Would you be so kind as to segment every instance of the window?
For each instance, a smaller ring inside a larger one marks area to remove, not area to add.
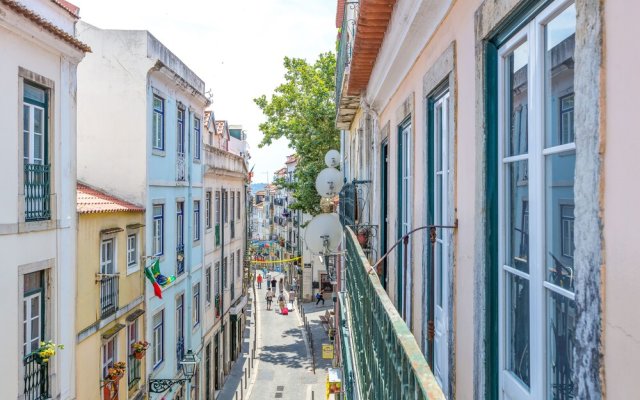
[[[116,336],[106,342],[102,346],[102,375],[104,379],[107,379],[109,375],[109,368],[113,367],[117,357],[117,353]]]
[[[50,167],[48,163],[48,94],[46,90],[26,82],[25,81],[23,97],[23,147],[24,169],[25,221],[49,220],[51,216],[50,197]]]
[[[233,284],[235,279],[235,256],[233,252],[231,252],[230,257],[231,274],[230,275],[231,279],[231,283]]]
[[[206,304],[210,306],[211,300],[211,268],[210,266],[206,268],[205,273],[205,296]]]
[[[176,241],[177,245],[176,250],[176,267],[177,275],[182,274],[184,271],[185,262],[184,264],[184,202],[181,201],[176,203]]]
[[[114,251],[114,247],[115,243],[114,239],[107,239],[101,241],[100,261],[100,274],[114,274],[118,271],[115,266]]]
[[[573,214],[576,146],[574,142],[573,111],[574,59],[576,12],[575,6],[560,2],[553,2],[498,50],[499,95],[498,104],[499,209],[498,224],[500,274],[499,279],[499,303],[503,320],[499,322],[500,396],[514,400],[531,397],[552,399],[571,398],[575,397],[572,370],[574,349],[572,342],[576,317],[573,272]]]
[[[164,205],[154,205],[153,208],[153,253],[156,257],[163,254],[163,231],[164,221],[163,217]]]
[[[194,203],[193,217],[194,219],[193,223],[194,229],[194,235],[193,240],[196,241],[200,240],[200,200],[195,200]]]
[[[214,290],[214,294],[216,297],[219,293],[219,286],[221,281],[220,274],[220,263],[218,260],[215,264],[214,277],[214,284],[213,286]]]
[[[562,238],[562,255],[565,257],[572,258],[575,250],[574,235],[574,205],[561,205],[560,207]]]
[[[200,321],[200,283],[196,283],[193,288],[193,298],[192,315],[193,325],[194,327],[198,325]]]
[[[128,364],[127,368],[128,382],[130,388],[135,383],[140,379],[140,360],[135,358],[135,352],[133,346],[138,340],[138,321],[136,318],[132,323],[128,325],[127,332]]]
[[[214,206],[215,210],[214,209],[215,215],[215,245],[218,246],[220,245],[221,234],[220,230],[221,212],[221,206],[220,191],[216,191],[215,194],[215,202]]]
[[[127,266],[129,270],[137,268],[137,234],[129,234],[127,237]]]
[[[176,334],[176,359],[178,367],[180,366],[179,362],[184,359],[184,331],[185,321],[184,306],[185,308],[184,299],[184,293],[182,293],[176,297],[176,301],[175,322],[176,326],[175,330]]]
[[[211,191],[207,191],[205,195],[205,223],[206,229],[210,229],[212,224],[211,219]]]
[[[231,218],[231,223],[234,223],[235,217],[235,192],[232,191],[231,194],[230,212]]]
[[[158,96],[154,95],[153,98],[153,119],[152,123],[153,135],[153,149],[164,150],[164,100]]]
[[[223,190],[222,209],[224,223],[228,223],[228,209],[229,205],[228,198],[228,192],[225,190]]]
[[[399,127],[398,146],[399,144],[398,164],[399,184],[398,193],[399,197],[398,201],[400,210],[399,227],[399,237],[403,236],[411,231],[411,185],[412,179],[411,172],[411,156],[412,152],[411,145],[412,128],[410,119],[409,119]],[[398,281],[398,308],[404,320],[411,326],[411,294],[410,290],[411,286],[412,273],[411,258],[405,264],[401,255],[397,257],[398,266],[398,270],[401,271]],[[411,254],[411,241],[408,247],[407,254]]]
[[[153,367],[155,368],[161,364],[164,358],[164,310],[161,310],[153,316]]]
[[[194,117],[194,154],[193,156],[194,160],[200,160],[201,154],[201,132],[200,119],[196,117],[195,119]]]
[[[184,158],[185,152],[185,137],[184,133],[185,131],[184,126],[184,122],[185,110],[179,107],[177,110],[177,150],[178,156]]]
[[[241,264],[240,250],[237,250],[237,254],[236,259],[238,264],[237,271],[237,277],[240,277],[241,273],[242,263]]]
[[[228,274],[227,273],[227,258],[226,256],[223,260],[223,267],[222,271],[223,277],[223,285],[224,289],[227,289],[228,285],[227,278]]]
[[[236,196],[237,202],[237,219],[240,220],[241,212],[241,205],[240,196],[240,192],[238,191]]]
[[[563,144],[575,142],[574,141],[575,134],[574,129],[574,94],[572,93],[567,95],[560,98],[560,127],[559,131],[560,135],[560,143]]]
[[[40,347],[40,342],[44,340],[43,336],[44,332],[44,315],[43,311],[44,303],[44,271],[38,271],[30,273],[24,275],[23,286],[24,293],[23,302],[23,356],[26,356],[35,351]]]

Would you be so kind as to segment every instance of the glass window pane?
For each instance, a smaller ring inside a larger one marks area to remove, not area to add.
[[[508,210],[505,216],[505,229],[507,245],[505,251],[505,263],[524,272],[529,272],[529,209],[528,186],[528,160],[523,160],[506,164],[506,173],[505,186],[507,191],[506,195],[507,197],[505,206]]]
[[[505,340],[507,344],[507,355],[506,366],[508,370],[514,373],[526,386],[530,385],[530,338],[529,285],[529,281],[518,276],[505,272],[506,284],[506,294],[505,298],[506,304],[506,330]]]
[[[505,138],[508,142],[505,145],[505,156],[510,156],[528,153],[528,63],[529,51],[528,42],[524,42],[515,49],[507,58],[507,71],[508,75],[507,80],[507,110],[509,135]]]
[[[30,146],[29,133],[31,128],[30,125],[30,108],[28,105],[24,105],[23,108],[23,155],[25,160],[28,164],[29,158],[29,150]]]
[[[435,243],[435,258],[436,272],[435,276],[436,294],[436,304],[442,308],[442,286],[443,276],[442,276],[444,268],[443,267],[443,259],[442,255],[443,245],[439,241]]]
[[[37,133],[43,133],[44,125],[44,110],[38,107],[34,107],[33,112],[34,110],[34,132]]]
[[[45,90],[31,85],[26,83],[24,85],[24,97],[28,99],[36,101],[41,103],[45,103],[46,99],[45,92]]]
[[[546,25],[545,30],[545,99],[546,105],[545,114],[546,133],[545,146],[549,147],[574,142],[574,62],[576,15],[575,5],[571,5]]]
[[[547,393],[547,398],[556,400],[575,399],[575,394],[572,376],[573,353],[574,349],[572,339],[575,335],[574,329],[576,316],[575,302],[570,299],[555,292],[547,291],[547,380],[548,384]]]
[[[574,202],[575,156],[575,151],[546,156],[545,213],[546,235],[546,260],[548,271],[547,281],[569,290],[573,290],[573,252],[575,247],[573,233],[574,214],[573,216]]]

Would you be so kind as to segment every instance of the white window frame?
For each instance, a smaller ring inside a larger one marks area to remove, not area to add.
[[[402,164],[401,168],[402,190],[401,196],[402,200],[401,227],[401,237],[411,231],[412,227],[412,171],[412,141],[413,123],[410,117],[400,127],[400,132],[402,143]],[[411,240],[407,246],[407,262],[406,276],[402,277],[403,281],[406,277],[406,287],[402,287],[404,292],[397,295],[403,296],[401,315],[409,327],[411,325],[412,320],[411,315],[412,294],[411,292],[412,282],[412,251]]]
[[[211,269],[211,265],[208,265],[205,270],[205,301],[207,308],[211,305],[212,294]]]
[[[127,238],[127,273],[129,274],[135,272],[139,270],[138,255],[138,233],[132,232],[133,233],[128,233]],[[132,238],[133,240],[133,247],[132,244]]]
[[[193,241],[199,241],[201,237],[200,216],[200,200],[194,200],[193,207]]]
[[[100,274],[112,275],[118,273],[117,262],[117,249],[116,251],[117,243],[116,238],[112,236],[106,236],[101,239],[100,252]],[[105,257],[105,252],[109,244],[111,244],[111,257],[108,261]],[[110,263],[113,271],[109,271],[109,265]]]
[[[195,328],[199,325],[200,321],[201,313],[201,297],[200,290],[201,286],[200,281],[193,286],[193,297],[192,314],[192,318],[193,328]]]
[[[25,91],[27,86],[44,91],[44,101],[45,107],[36,104],[37,100],[23,100],[23,118],[26,116],[29,126],[25,128],[23,120],[23,135],[27,140],[23,142],[24,150],[23,158],[25,164],[30,164],[43,165],[47,164],[46,156],[47,128],[47,114],[48,96],[47,89],[30,83],[24,80]],[[38,133],[35,132],[35,111],[41,111],[41,126],[42,132]],[[36,157],[36,153],[34,144],[36,136],[40,136],[40,157]],[[26,97],[23,92],[23,98]]]
[[[152,97],[152,141],[153,149],[164,151],[165,149],[165,137],[164,133],[165,121],[165,100],[161,97],[154,94]],[[160,107],[156,108],[155,104],[155,100],[160,100]],[[157,130],[154,124],[156,119],[159,119],[158,129]]]
[[[108,376],[108,369],[114,365],[118,358],[117,335],[114,335],[113,337],[106,341],[102,345],[101,363],[102,371],[102,376],[105,380]],[[111,353],[109,356],[109,351]]]
[[[42,290],[23,297],[23,310],[27,310],[23,318],[23,333],[27,340],[23,342],[24,357],[38,349],[42,340],[43,342],[42,334],[43,318],[43,302],[42,300],[43,294]],[[38,320],[38,336],[30,336],[32,322],[36,319]],[[32,310],[31,303],[33,299],[37,299],[39,312],[38,315],[33,315]],[[30,343],[35,340],[35,344],[33,347]]]
[[[212,225],[211,216],[211,205],[212,200],[211,198],[212,193],[210,190],[205,192],[205,225],[207,230],[211,229]]]
[[[201,121],[199,117],[194,116],[194,147],[193,152],[194,150],[193,159],[198,162],[201,158]]]
[[[547,319],[545,307],[548,293],[556,293],[575,301],[575,294],[546,281],[545,252],[545,166],[546,156],[575,151],[575,143],[561,144],[545,146],[545,126],[544,60],[545,25],[575,2],[571,0],[557,0],[543,10],[498,50],[498,211],[498,262],[501,267],[498,276],[498,325],[499,399],[530,400],[547,398]],[[506,263],[507,219],[504,212],[507,194],[505,168],[514,162],[528,160],[528,181],[529,273],[520,270]],[[505,99],[509,98],[508,88],[505,82],[507,78],[506,57],[524,41],[528,42],[528,132],[528,151],[524,154],[505,156],[505,137],[508,133],[509,125]],[[529,284],[529,322],[530,386],[526,387],[508,368],[508,344],[506,298],[507,274],[527,280]]]
[[[153,222],[153,243],[152,241],[153,249],[153,254],[156,256],[162,256],[164,249],[164,204],[155,204],[152,209],[153,215],[152,214]],[[160,213],[156,216],[156,208],[160,209]]]
[[[152,319],[153,326],[152,329],[153,351],[152,360],[154,369],[161,365],[164,360],[164,308],[155,313]],[[159,322],[154,321],[159,314]]]

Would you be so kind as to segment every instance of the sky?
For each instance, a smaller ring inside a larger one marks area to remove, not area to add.
[[[254,182],[271,181],[274,171],[284,166],[286,155],[294,153],[283,138],[268,147],[257,148],[262,136],[258,126],[266,118],[252,100],[263,94],[270,96],[278,85],[284,81],[284,56],[304,58],[311,64],[321,52],[334,51],[337,31],[335,24],[336,0],[185,0],[179,1],[157,0],[70,0],[79,7],[82,20],[103,29],[148,30],[198,75],[213,94],[213,109],[217,119],[227,120],[231,124],[241,124],[247,132],[251,155],[250,166],[254,166]]]

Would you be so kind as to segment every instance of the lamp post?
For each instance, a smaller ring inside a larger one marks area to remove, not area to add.
[[[189,383],[195,374],[195,371],[198,360],[191,350],[188,350],[184,358],[180,363],[184,377],[185,378],[173,379],[149,379],[149,393],[162,393],[170,389],[173,385],[186,382],[187,384],[187,396],[189,396]]]

